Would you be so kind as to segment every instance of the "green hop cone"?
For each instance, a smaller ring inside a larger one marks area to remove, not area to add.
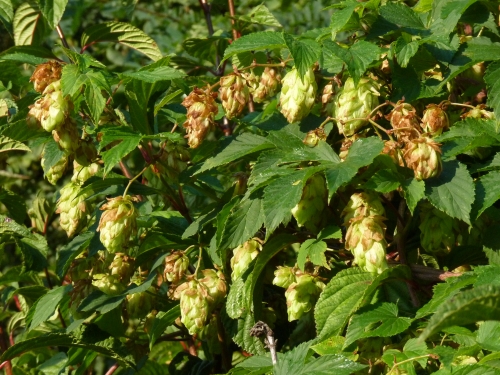
[[[211,311],[223,302],[227,292],[227,287],[224,276],[222,272],[211,269],[206,269],[202,271],[204,277],[199,280],[203,287],[207,289],[210,311]]]
[[[255,91],[258,87],[259,85],[259,81],[260,77],[259,76],[255,74],[254,70],[253,69],[246,72],[240,73],[243,78],[245,82],[248,87],[249,93],[253,95]]]
[[[385,154],[391,157],[395,164],[401,166],[405,165],[403,163],[401,147],[399,143],[395,141],[391,140],[388,140],[384,142],[384,147],[381,154]]]
[[[92,284],[105,294],[113,296],[123,293],[126,289],[125,285],[121,283],[119,277],[115,275],[103,274],[94,274]]]
[[[183,100],[182,104],[187,110],[187,118],[183,126],[186,130],[186,136],[188,139],[188,143],[191,148],[195,148],[199,146],[205,138],[210,130],[215,127],[215,116],[218,112],[218,108],[215,102],[215,98],[217,97],[217,93],[211,92],[209,87],[204,90],[195,87],[191,93]]]
[[[134,259],[123,253],[115,253],[112,261],[109,267],[110,274],[118,276],[120,280],[127,283],[130,279],[134,272]]]
[[[297,281],[295,274],[294,268],[286,266],[282,267],[278,266],[274,273],[275,276],[272,282],[273,284],[283,288],[288,289],[289,286]]]
[[[256,240],[252,239],[247,241],[233,250],[233,256],[230,262],[232,271],[231,278],[233,281],[241,276],[247,269],[252,260],[256,258],[259,253],[262,249],[262,245]]]
[[[165,279],[174,284],[180,281],[184,276],[190,264],[189,259],[182,251],[176,251],[171,254],[165,258],[165,262],[164,275]]]
[[[429,104],[423,114],[421,126],[424,132],[428,133],[433,137],[439,136],[443,131],[448,130],[449,126],[449,121],[447,113],[439,106],[434,104]]]
[[[325,141],[327,137],[325,133],[323,128],[318,128],[308,132],[304,140],[303,139],[303,143],[309,147],[316,147],[320,140]]]
[[[46,169],[45,151],[42,155],[41,164],[44,171],[45,176],[52,185],[56,185],[57,181],[62,177],[68,165],[68,157],[66,154],[62,156],[60,160],[56,164],[52,166],[48,169]]]
[[[421,130],[415,108],[409,104],[399,101],[389,115],[387,117],[390,121],[390,123],[395,133],[398,138],[398,140],[406,142],[419,136],[420,130]]]
[[[438,176],[442,172],[441,150],[438,143],[437,143],[428,137],[419,137],[421,138],[414,139],[408,142],[406,146],[404,156],[407,166],[413,170],[417,180],[422,180]]]
[[[141,319],[145,317],[150,313],[153,308],[154,304],[154,297],[151,293],[155,293],[154,287],[150,287],[148,291],[131,294],[127,295],[126,299],[127,301],[126,306],[127,312],[129,317],[133,319]]]
[[[34,88],[37,92],[42,93],[46,88],[48,86],[54,82],[60,80],[62,72],[62,65],[54,60],[41,64],[36,67],[29,81],[34,83]]]
[[[43,93],[43,97],[36,101],[34,105],[30,107],[30,111],[27,117],[33,117],[38,121],[44,130],[51,132],[59,127],[65,120],[69,111],[69,106],[68,102],[64,97],[60,85],[60,81],[55,81],[46,87]]]
[[[76,124],[73,120],[69,118],[61,124],[58,128],[52,131],[53,138],[58,144],[60,149],[64,150],[70,153],[74,153],[78,149],[80,145],[80,138]]]
[[[192,335],[202,332],[206,324],[209,312],[208,292],[206,287],[198,281],[194,279],[181,285],[176,289],[175,293],[180,299],[181,321],[188,330],[191,335]]]
[[[281,77],[277,69],[272,67],[266,67],[261,75],[259,83],[256,89],[252,92],[253,100],[257,103],[261,103],[268,98],[272,97],[276,94],[280,84]]]
[[[326,285],[313,276],[308,274],[302,274],[297,276],[297,281],[289,286],[285,294],[287,305],[288,319],[290,322],[298,319],[305,313],[311,310],[314,306],[318,297]]]
[[[323,211],[327,205],[327,196],[328,194],[325,180],[322,174],[316,174],[307,181],[304,187],[300,201],[291,211],[299,226],[305,226],[308,230],[317,231],[323,220]]]
[[[126,197],[116,197],[108,200],[101,208],[104,212],[101,217],[97,230],[100,231],[100,239],[102,243],[110,253],[121,252],[127,247],[130,241],[130,237],[136,233],[137,222],[136,224],[138,214],[133,204],[133,198],[127,195]]]
[[[344,209],[341,214],[344,218],[344,226],[348,227],[352,219],[359,216],[367,217],[368,216],[385,216],[385,210],[377,194],[368,190],[367,192],[356,193],[352,195],[348,203]]]
[[[220,96],[224,110],[225,110],[227,119],[231,119],[240,115],[243,111],[249,99],[249,90],[245,80],[239,73],[233,73],[226,76],[221,77],[219,90]]]
[[[100,168],[99,164],[95,163],[93,163],[87,166],[83,166],[78,163],[79,162],[74,161],[73,166],[73,175],[71,179],[71,181],[78,184],[82,184],[88,179],[93,176],[98,172]]]
[[[60,213],[60,225],[66,232],[69,238],[78,232],[86,225],[91,209],[90,205],[85,201],[86,197],[86,194],[78,195],[80,192],[80,185],[70,182],[61,189],[61,195],[57,203],[57,208],[56,213]]]
[[[307,71],[305,75],[301,78],[298,70],[294,67],[291,71],[287,73],[283,79],[279,106],[281,112],[286,118],[289,123],[300,121],[310,113],[315,100],[317,89],[314,73],[312,67]]]
[[[379,84],[370,78],[361,78],[356,87],[352,78],[348,78],[345,83],[342,89],[337,95],[335,99],[335,109],[334,111],[339,133],[349,137],[353,135],[369,123],[368,120],[365,120],[378,104],[379,88]],[[354,119],[362,119],[360,120],[352,120]]]
[[[427,203],[421,206],[420,217],[420,223],[419,227],[421,232],[420,236],[421,246],[427,253],[440,256],[447,255],[459,241],[459,237],[460,229],[458,220],[451,217]]]

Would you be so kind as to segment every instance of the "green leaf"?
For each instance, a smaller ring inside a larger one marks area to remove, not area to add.
[[[473,211],[476,218],[480,216],[484,211],[495,203],[500,197],[500,171],[490,171],[490,172],[482,176],[476,185],[476,200],[474,203],[474,209]]]
[[[23,197],[12,192],[11,191],[0,188],[0,202],[4,204],[8,211],[10,216],[18,223],[21,225],[26,217],[26,203]]]
[[[236,334],[232,338],[234,342],[244,350],[254,355],[262,355],[266,353],[266,350],[262,341],[258,338],[250,335],[250,330],[256,324],[253,314],[247,314],[242,320],[241,318],[237,320],[237,325]]]
[[[117,42],[125,45],[142,53],[154,61],[156,61],[162,58],[162,54],[154,40],[141,30],[127,23],[119,22],[105,22],[105,23],[94,25],[86,29],[83,33],[81,39],[81,45],[85,47],[98,42]]]
[[[323,241],[316,239],[308,239],[302,243],[300,247],[299,252],[297,259],[297,263],[300,269],[304,272],[304,267],[306,262],[308,258],[315,265],[321,266],[330,269],[326,260],[325,254],[324,254],[327,249],[327,244]]]
[[[384,146],[383,142],[379,139],[375,137],[370,137],[355,141],[352,145],[345,161],[341,163],[331,165],[325,172],[326,179],[329,192],[329,198],[331,198],[338,188],[347,183],[356,175],[358,170],[363,167],[370,164],[376,156],[380,154]]]
[[[28,45],[32,44],[35,39],[35,35],[37,27],[42,23],[42,16],[40,10],[27,1],[18,7],[15,13],[13,22],[14,38],[15,43],[17,46],[24,45]]]
[[[153,322],[152,326],[151,331],[148,332],[149,340],[149,346],[151,350],[156,341],[164,332],[167,327],[171,326],[180,315],[180,305],[177,305],[167,311],[162,311],[157,314]]]
[[[419,42],[417,41],[412,41],[409,43],[403,42],[405,43],[401,49],[397,52],[396,57],[397,60],[401,67],[405,68],[407,67],[410,60],[418,51],[419,47]],[[401,40],[403,39],[398,39],[398,43]]]
[[[388,337],[393,336],[406,330],[410,325],[412,320],[410,318],[398,317],[398,308],[396,304],[390,303],[384,303],[377,307],[373,306],[368,310],[362,313],[354,315],[352,318],[347,331],[346,341],[344,345],[344,349],[352,343],[359,339],[369,337]]]
[[[10,33],[12,33],[12,26],[11,24],[14,17],[14,9],[11,0],[0,0],[0,22],[2,22],[6,30]]]
[[[330,375],[333,373],[336,375],[349,375],[357,372],[367,367],[367,366],[353,361],[341,355],[334,354],[336,355],[325,355],[315,359],[306,363],[301,375]]]
[[[288,34],[284,34],[286,45],[290,52],[294,60],[295,67],[296,67],[301,77],[303,77],[306,73],[319,58],[321,54],[321,49],[318,43],[313,40],[301,41],[303,40],[295,40],[294,37]]]
[[[261,4],[252,9],[248,14],[234,17],[238,20],[246,22],[253,24],[258,24],[268,26],[279,27],[283,27],[280,23],[269,10],[264,4]]]
[[[478,321],[499,319],[500,313],[500,286],[492,285],[485,285],[459,293],[455,297],[439,307],[420,336],[418,340],[423,341],[438,332],[447,327],[456,326],[462,326],[478,322]]]
[[[42,323],[49,319],[53,315],[60,303],[64,296],[73,288],[70,284],[65,286],[60,286],[51,290],[46,294],[39,299],[34,306],[35,310],[29,328],[31,330],[37,327]]]
[[[106,105],[106,100],[101,92],[102,88],[94,83],[93,81],[89,81],[89,82],[86,86],[84,94],[86,102],[90,112],[92,120],[94,124],[98,124],[102,113]]]
[[[434,8],[432,14],[433,23],[432,23],[430,28],[434,34],[440,34],[447,35],[452,32],[462,15],[470,5],[471,5],[477,0],[448,0],[445,2],[440,2]]]
[[[401,184],[398,175],[394,171],[387,169],[382,169],[374,174],[364,185],[365,188],[374,190],[381,193],[388,193],[392,191],[397,189]]]
[[[55,57],[53,53],[49,50],[43,47],[37,46],[22,45],[12,47],[0,53],[0,61],[13,61],[35,65],[41,64],[46,62],[50,59],[54,59]]]
[[[418,14],[414,12],[411,8],[406,5],[402,3],[387,3],[386,5],[380,8],[380,16],[384,18],[388,22],[398,26],[398,28],[419,29],[423,29],[424,26]]]
[[[113,127],[102,130],[102,136],[99,148],[102,150],[113,141],[121,141],[110,149],[101,153],[105,165],[103,174],[105,175],[110,172],[114,166],[138,146],[142,138],[142,135],[127,127]]]
[[[336,12],[332,14],[330,27],[332,33],[336,33],[342,30],[346,26],[353,15],[354,11],[358,4],[354,3],[348,5],[343,9]]]
[[[467,46],[463,52],[463,55],[470,58],[473,62],[488,61],[497,60],[500,53],[500,43],[496,42],[492,42],[490,38],[484,37],[477,37],[467,42]]]
[[[477,333],[477,342],[483,349],[491,351],[500,351],[500,343],[498,342],[498,338],[500,334],[500,321],[484,321],[480,326]]]
[[[60,249],[57,253],[57,259],[56,272],[59,278],[63,279],[67,272],[72,262],[83,250],[87,248],[91,240],[95,234],[94,232],[86,232],[80,234],[71,240],[72,241]]]
[[[51,29],[55,29],[59,23],[62,17],[67,4],[69,0],[37,0],[41,11]]]
[[[385,350],[382,356],[383,361],[392,368],[396,368],[401,372],[405,371],[405,373],[416,375],[414,361],[418,362],[423,368],[427,367],[428,356],[425,355],[429,352],[428,351],[426,344],[418,341],[418,339],[414,338],[407,341],[403,348],[402,352],[395,349],[391,349]],[[393,367],[397,365],[397,367]]]
[[[465,166],[456,161],[443,162],[443,170],[440,176],[426,181],[426,195],[433,206],[454,218],[457,218],[469,224],[470,224],[470,213],[475,194],[473,181]]]
[[[167,66],[161,66],[155,69],[125,73],[120,74],[122,77],[135,79],[146,82],[150,83],[154,83],[158,81],[163,81],[183,78],[186,74],[183,72],[174,68]]]
[[[230,45],[229,45],[225,51],[223,61],[236,54],[244,52],[266,50],[278,49],[287,47],[282,33],[267,31],[269,32],[257,32],[242,36],[242,37],[236,40]]]
[[[419,201],[425,197],[425,181],[419,181],[414,178],[410,178],[405,180],[402,185],[404,198],[405,198],[409,209],[412,215]]]
[[[198,174],[219,166],[226,164],[253,153],[275,147],[265,138],[256,134],[244,133],[232,139],[225,145],[223,149],[218,151],[217,155],[206,160],[196,174]]]
[[[489,64],[484,76],[484,79],[486,83],[488,92],[487,105],[494,109],[495,115],[497,119],[500,119],[500,61],[496,61],[490,64]]]
[[[21,251],[23,259],[23,266],[28,270],[35,270],[40,271],[44,269],[47,265],[47,256],[49,249],[45,238],[40,235],[36,234],[32,234],[31,236],[23,238],[17,241],[17,243]],[[0,233],[2,230],[1,225],[0,227]]]
[[[349,49],[342,48],[336,43],[328,40],[324,42],[324,47],[343,60],[346,65],[350,75],[353,79],[356,86],[357,85],[361,77],[365,72],[370,64],[374,61],[380,59],[380,48],[374,44],[364,41],[359,41],[351,46]]]

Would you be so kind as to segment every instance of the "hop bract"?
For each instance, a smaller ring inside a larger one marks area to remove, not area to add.
[[[189,266],[189,259],[184,253],[180,251],[176,251],[166,257],[165,260],[164,276],[168,281],[172,283],[176,283],[181,280],[184,276]]]
[[[83,166],[78,163],[74,160],[73,166],[74,170],[73,171],[73,175],[71,181],[78,184],[82,184],[88,179],[93,176],[98,172],[100,168],[99,164],[95,163],[93,163],[87,166]]]
[[[117,295],[123,293],[126,289],[125,285],[120,282],[120,278],[116,275],[102,274],[94,274],[92,284],[104,293],[108,295]]]
[[[256,103],[260,103],[269,98],[274,96],[277,92],[281,81],[281,77],[277,69],[272,67],[266,67],[263,72],[260,78],[259,84],[252,93],[253,99]]]
[[[342,89],[336,97],[335,102],[335,116],[337,123],[339,133],[350,137],[370,122],[365,120],[378,104],[378,97],[380,94],[378,91],[380,85],[370,78],[361,78],[356,87],[352,78],[348,78],[345,83]]]
[[[297,275],[297,281],[290,285],[285,293],[287,304],[288,320],[291,321],[297,320],[305,313],[309,311],[313,308],[315,303],[321,292],[325,288],[325,284],[312,275],[306,274]]]
[[[299,121],[308,115],[314,103],[317,89],[317,85],[315,79],[313,69],[311,68],[307,71],[305,75],[301,78],[298,70],[294,67],[291,71],[287,73],[283,79],[280,100],[280,111],[286,118],[289,123],[291,123]]]
[[[293,283],[297,281],[294,269],[292,267],[284,266],[285,267],[278,266],[274,273],[275,277],[272,282],[273,284],[286,289]]]
[[[220,88],[219,90],[223,108],[225,109],[227,119],[230,119],[236,117],[242,113],[249,99],[249,90],[244,78],[239,73],[233,73],[220,78]]]
[[[61,189],[61,195],[57,203],[57,208],[56,213],[60,213],[60,225],[66,232],[69,238],[71,237],[85,226],[90,212],[90,205],[85,200],[86,196],[84,194],[78,195],[80,191],[80,185],[70,182]]]
[[[128,283],[131,277],[134,272],[134,259],[123,253],[115,253],[112,261],[109,268],[111,275],[115,275],[119,277],[121,281],[124,281]]]
[[[225,296],[227,292],[227,287],[224,276],[222,272],[211,269],[206,269],[202,271],[204,277],[198,281],[206,288],[209,298],[209,307],[211,311],[223,302]]]
[[[412,140],[407,144],[405,149],[404,158],[408,167],[414,170],[415,178],[418,180],[422,180],[437,176],[441,173],[442,167],[441,154],[441,150],[438,143],[437,143],[428,137],[421,137]]]
[[[110,253],[123,252],[127,247],[130,241],[130,237],[136,232],[136,221],[138,214],[134,206],[132,197],[128,196],[125,197],[117,197],[107,200],[109,201],[100,208],[104,211],[99,222],[98,231],[100,231],[100,239],[102,243]]]
[[[232,270],[231,279],[234,280],[239,277],[245,272],[252,260],[256,258],[259,253],[262,249],[262,245],[258,241],[251,239],[233,250],[233,256],[230,261]]]
[[[30,79],[30,82],[33,82],[34,88],[37,92],[42,93],[48,85],[56,81],[60,80],[62,72],[62,65],[55,61],[49,61],[48,63],[44,63],[37,66]]]
[[[449,128],[449,121],[448,116],[444,110],[440,106],[433,104],[429,104],[424,112],[422,119],[422,127],[425,133],[429,133],[432,137],[439,136],[441,133]]]
[[[208,133],[215,125],[214,120],[215,116],[218,112],[218,109],[215,100],[217,93],[211,92],[209,87],[204,90],[195,87],[191,93],[183,100],[182,105],[187,108],[187,119],[183,126],[186,130],[187,133],[188,143],[191,148],[195,148],[199,146],[205,138]]]
[[[52,133],[54,139],[58,144],[60,149],[64,150],[70,153],[74,152],[79,148],[80,142],[80,138],[76,124],[74,121],[69,118],[61,124],[60,124],[58,128],[53,130]]]
[[[316,174],[310,178],[305,184],[301,198],[299,202],[291,211],[299,226],[303,226],[312,231],[317,231],[323,220],[322,213],[327,204],[327,196],[328,194],[325,180],[322,174]]]

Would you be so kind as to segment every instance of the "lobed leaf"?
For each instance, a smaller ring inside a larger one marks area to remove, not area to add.
[[[242,52],[267,50],[285,48],[286,44],[282,33],[265,31],[267,32],[257,32],[242,36],[242,37],[236,40],[230,45],[226,49],[224,53],[223,61],[234,55]]]

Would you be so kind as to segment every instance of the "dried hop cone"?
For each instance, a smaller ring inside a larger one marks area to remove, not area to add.
[[[342,89],[337,95],[335,99],[335,116],[337,123],[339,133],[348,137],[353,135],[369,123],[368,120],[365,120],[378,104],[379,86],[377,82],[370,78],[361,78],[356,87],[352,78],[347,79]],[[362,119],[360,120],[352,120],[354,119]]]
[[[335,105],[334,103],[335,97],[336,91],[335,93],[335,88],[333,84],[333,82],[329,82],[324,88],[322,93],[321,100],[322,106],[321,110],[321,114],[326,117],[330,116],[334,116]]]
[[[34,83],[34,88],[37,92],[42,93],[48,85],[56,81],[60,80],[62,72],[62,65],[57,62],[52,60],[47,63],[40,64],[36,68],[29,81]]]
[[[242,113],[249,99],[249,89],[244,78],[238,73],[233,73],[226,76],[221,77],[219,92],[223,107],[226,113],[226,117],[229,119],[236,117]]]
[[[323,218],[322,214],[327,204],[327,196],[328,194],[325,179],[322,174],[317,174],[309,178],[304,187],[300,201],[291,211],[299,226],[305,226],[308,230],[317,231],[322,223]]]
[[[420,237],[422,247],[427,253],[440,256],[447,255],[457,243],[459,240],[459,232],[460,234],[459,221],[456,219],[452,218],[443,212],[435,208],[430,203],[426,203],[421,206],[420,215],[420,220],[421,222],[419,226],[421,232]]]
[[[342,216],[344,217],[344,226],[348,227],[352,219],[360,216],[364,217],[373,216],[385,216],[385,210],[377,194],[368,190],[367,192],[356,193],[352,195],[348,203],[342,212]]]
[[[398,102],[394,108],[388,116],[387,116],[393,129],[399,140],[407,142],[407,141],[418,137],[420,133],[421,127],[420,129],[419,121],[417,117],[415,108],[409,104],[402,102]]]
[[[109,268],[111,275],[117,275],[121,281],[128,283],[130,279],[134,272],[134,259],[123,253],[115,253],[112,261]]]
[[[46,87],[43,93],[43,97],[37,100],[34,105],[30,106],[30,110],[28,114],[27,120],[28,124],[39,123],[45,131],[51,132],[59,127],[65,120],[69,111],[69,105],[67,101],[64,97],[60,85],[60,81],[55,81]]]
[[[281,77],[277,69],[270,67],[266,67],[263,72],[260,78],[260,81],[257,88],[252,92],[253,99],[256,103],[260,103],[269,98],[274,96],[277,92],[281,81]]]
[[[317,90],[317,86],[312,68],[309,68],[302,79],[297,69],[294,67],[291,71],[287,73],[283,79],[280,100],[281,113],[285,116],[288,122],[291,123],[299,121],[308,115],[314,103]]]
[[[190,264],[189,259],[182,251],[177,251],[172,253],[165,258],[165,262],[164,275],[165,279],[172,283],[176,283],[180,281],[184,276]]]
[[[285,293],[287,305],[288,319],[290,321],[298,320],[303,314],[311,310],[314,306],[318,297],[325,287],[325,284],[315,277],[308,274],[297,275],[297,281],[290,285]]]
[[[385,154],[391,157],[395,164],[403,166],[402,155],[402,151],[400,151],[400,145],[398,142],[391,140],[387,140],[389,141],[385,141],[383,151],[382,149],[382,154]]]
[[[238,278],[246,271],[252,260],[256,258],[259,253],[262,249],[262,245],[256,239],[252,239],[247,241],[233,250],[233,256],[230,262],[232,271],[231,278],[233,281]]]
[[[62,177],[68,165],[68,155],[64,154],[59,161],[48,169],[46,167],[45,150],[42,155],[41,164],[44,171],[45,176],[52,185],[56,185],[57,181]]]
[[[73,161],[73,175],[71,181],[78,184],[82,184],[88,179],[93,176],[98,172],[100,168],[99,164],[95,163],[93,163],[87,166],[84,166],[80,165],[77,161]]]
[[[128,245],[131,237],[136,231],[136,222],[138,214],[133,204],[133,198],[128,195],[124,197],[116,197],[108,200],[100,209],[104,211],[101,217],[97,231],[100,231],[100,239],[102,243],[110,253],[114,253],[118,251],[122,252]]]
[[[60,225],[66,232],[69,238],[78,232],[86,225],[91,208],[89,204],[85,200],[86,196],[84,194],[78,195],[80,192],[80,185],[73,182],[70,182],[61,189],[61,195],[57,203],[57,208],[56,213],[60,213]]]
[[[419,137],[421,138],[414,139],[407,143],[404,154],[404,158],[408,167],[414,170],[415,178],[418,180],[422,180],[438,176],[441,172],[442,168],[441,154],[441,150],[438,143],[437,143],[428,137]]]
[[[274,273],[275,276],[272,282],[273,284],[283,288],[288,289],[289,286],[297,281],[294,269],[291,267],[286,266],[282,267],[283,266],[278,266]]]
[[[218,112],[218,109],[215,100],[217,93],[211,92],[209,86],[204,90],[195,87],[191,93],[183,100],[182,105],[187,108],[187,119],[183,126],[186,130],[187,133],[188,143],[191,148],[195,148],[200,145],[208,133],[214,126],[214,120],[215,116]]]
[[[122,293],[126,290],[126,286],[121,282],[119,277],[115,275],[103,274],[94,274],[92,284],[99,289],[99,290],[108,295],[117,295]]]
[[[188,330],[191,335],[199,333],[202,331],[206,324],[209,313],[208,295],[207,288],[201,284],[198,280],[193,279],[180,285],[175,292],[176,296],[180,299],[181,321]]]
[[[444,131],[448,130],[449,126],[449,119],[447,114],[440,106],[433,104],[429,104],[424,112],[421,125],[425,133],[429,133],[433,137],[439,136]]]

